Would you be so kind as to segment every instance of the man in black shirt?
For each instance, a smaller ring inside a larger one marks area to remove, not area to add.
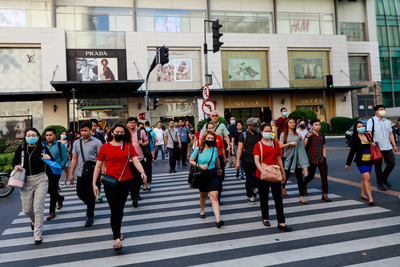
[[[238,121],[236,125],[237,129],[236,131],[232,133],[231,144],[231,150],[235,159],[234,164],[236,164],[236,158],[238,147],[238,143],[239,137],[242,133],[242,129],[243,123],[240,121]],[[237,170],[236,175],[236,179],[240,178],[239,177],[239,172],[241,176],[241,180],[244,181],[244,170],[241,163],[241,161],[239,158],[240,164],[240,170]]]
[[[91,134],[92,136],[96,138],[103,144],[105,144],[105,140],[103,135],[99,132],[97,131],[98,125],[98,120],[93,118],[94,119],[90,119],[91,123],[92,123]],[[99,192],[98,196],[96,200],[97,203],[103,203],[103,200],[100,193],[101,193],[101,183],[100,174],[99,176],[96,183],[96,184],[99,190]]]
[[[238,171],[240,167],[240,158],[242,161],[242,165],[244,169],[246,176],[246,192],[248,199],[248,204],[255,205],[255,200],[256,194],[254,181],[255,173],[257,168],[254,161],[253,151],[256,144],[260,141],[262,137],[258,130],[259,122],[254,118],[249,118],[246,122],[248,129],[239,136],[238,142],[238,147],[236,163],[235,167]]]

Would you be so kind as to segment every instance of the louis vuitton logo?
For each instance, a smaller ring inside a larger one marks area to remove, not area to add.
[[[30,55],[26,54],[28,55],[26,55],[28,59],[27,63],[35,63],[35,55],[34,54]]]

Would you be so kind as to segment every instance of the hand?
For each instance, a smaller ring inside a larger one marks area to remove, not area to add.
[[[70,179],[70,184],[73,185],[74,183],[74,177],[72,173],[71,172]]]
[[[199,167],[204,170],[207,170],[208,166],[209,165],[200,165],[199,163]]]
[[[100,193],[98,188],[97,185],[93,185],[93,192],[96,199],[97,199],[99,193]]]
[[[48,160],[52,159],[51,158],[48,154],[43,154],[42,152],[42,155],[43,159]]]
[[[16,165],[14,168],[15,171],[17,172],[22,170],[22,167],[20,165]]]
[[[371,144],[370,142],[371,146],[376,146],[375,142],[371,142]]]
[[[147,177],[144,171],[142,174],[141,172],[141,177],[143,181],[143,183],[147,183]]]
[[[233,156],[235,156],[235,152],[234,149],[231,149],[232,153],[230,154]]]
[[[269,176],[267,172],[266,172],[264,169],[261,173],[260,179],[262,180],[266,180]]]
[[[180,145],[182,144],[179,144],[179,148],[180,150],[182,146]]]
[[[285,172],[282,172],[282,183],[285,183],[286,181],[286,177]]]
[[[347,165],[345,165],[345,170],[346,172],[349,168],[349,166]]]
[[[238,170],[240,169],[240,164],[238,161],[235,165],[235,169]]]
[[[221,176],[223,173],[221,169],[219,169],[218,171],[217,169],[217,174]]]
[[[166,145],[165,148],[166,153],[168,150]]]
[[[156,159],[154,158],[152,158],[152,162],[155,163],[156,161]]]
[[[143,141],[142,143],[142,140],[138,140],[138,144],[141,145],[142,145]]]
[[[394,152],[396,152],[397,154],[398,150],[397,146],[394,146]]]
[[[297,142],[292,142],[290,143],[294,146],[297,146]]]

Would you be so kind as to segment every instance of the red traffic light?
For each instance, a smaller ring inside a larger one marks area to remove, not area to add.
[[[145,120],[146,118],[146,113],[140,113],[139,116],[140,121],[141,120]]]

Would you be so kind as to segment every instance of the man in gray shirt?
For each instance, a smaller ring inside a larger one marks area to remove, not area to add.
[[[177,172],[175,168],[176,164],[176,160],[177,152],[181,147],[181,141],[180,139],[178,130],[174,127],[174,122],[172,119],[169,123],[169,128],[165,130],[164,139],[165,145],[165,149],[168,151],[169,155],[170,168],[169,173],[175,173]]]
[[[86,220],[85,227],[90,227],[93,223],[95,204],[95,198],[93,194],[93,187],[92,185],[94,168],[96,163],[96,158],[102,144],[99,140],[91,135],[92,121],[85,121],[80,126],[81,130],[80,131],[82,137],[74,142],[73,146],[70,176],[70,183],[74,184],[74,174],[76,170],[77,182],[77,196],[87,205]]]

